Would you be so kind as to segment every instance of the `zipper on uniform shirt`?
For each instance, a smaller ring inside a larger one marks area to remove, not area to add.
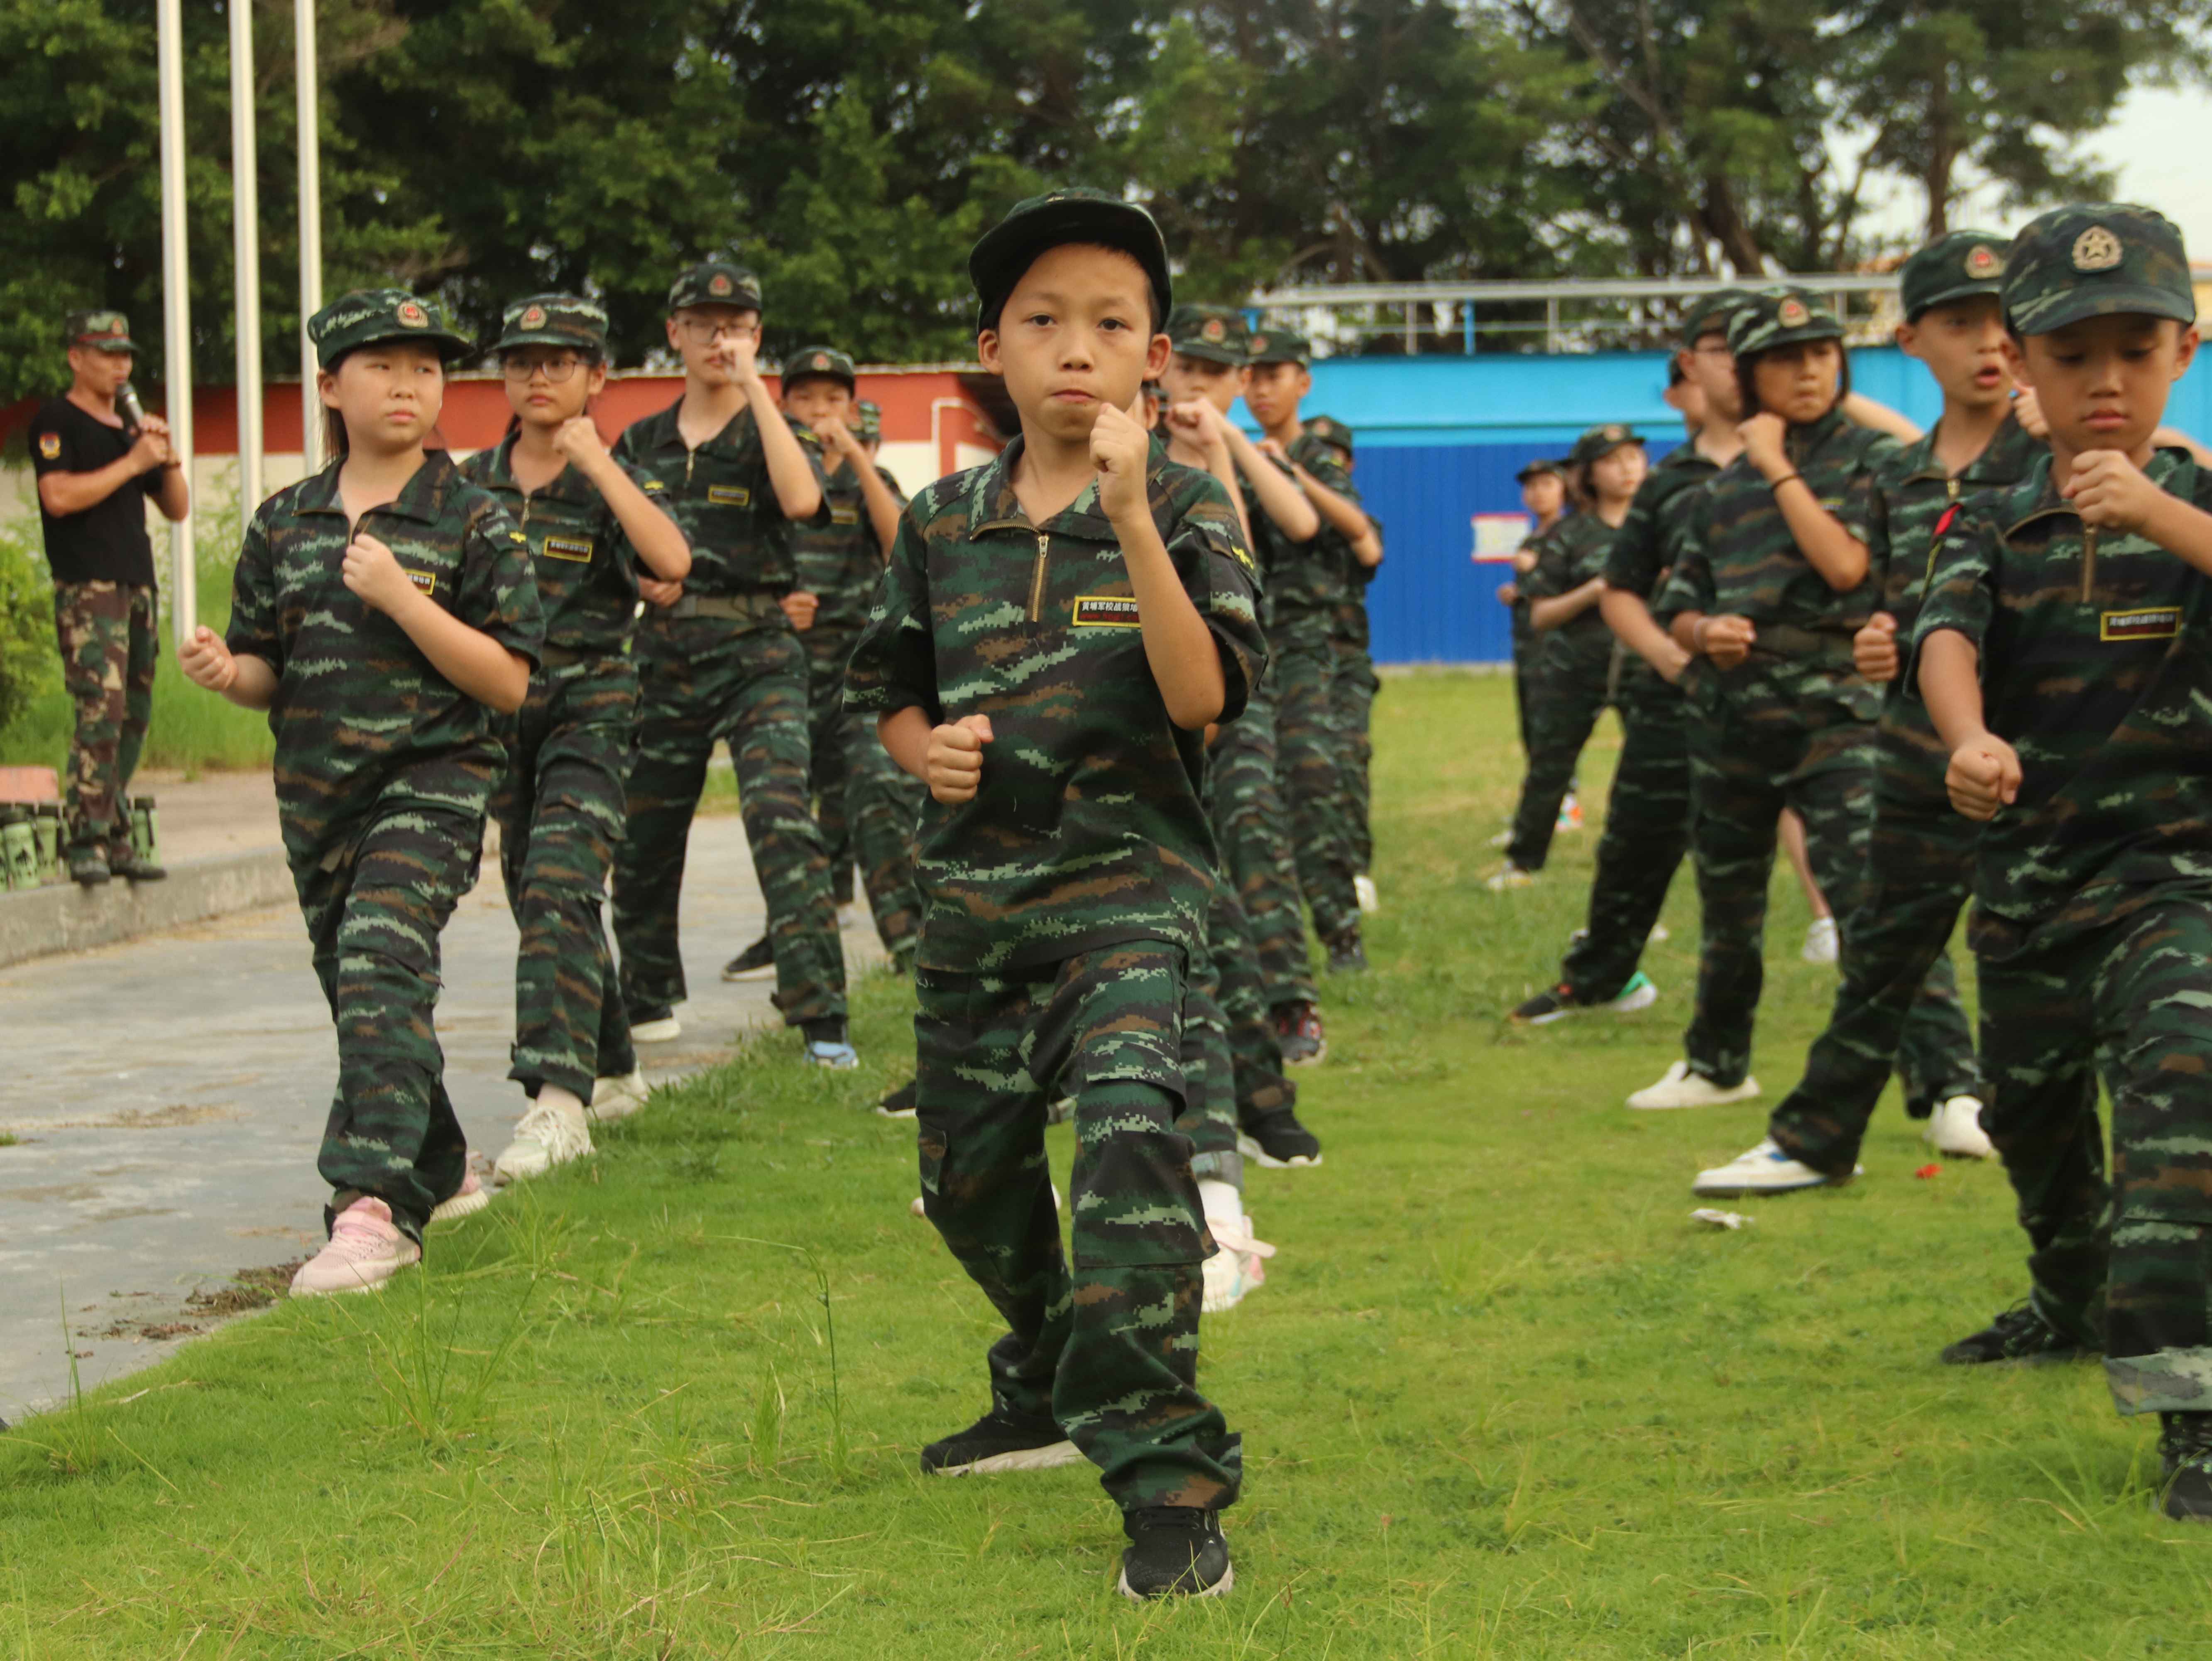
[[[1037,534],[1037,551],[1032,580],[1028,617],[1030,623],[1035,624],[1041,621],[1048,551],[1048,533],[1040,531]]]
[[[684,479],[685,486],[689,486],[692,481],[693,469],[696,448],[687,446]]]
[[[2080,598],[2082,604],[2090,604],[2094,597],[2098,539],[2098,527],[2084,525],[2083,529]]]

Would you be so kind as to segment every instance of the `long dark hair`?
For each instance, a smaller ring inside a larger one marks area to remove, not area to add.
[[[1747,420],[1762,411],[1755,386],[1755,367],[1778,348],[1738,355],[1734,362],[1741,403],[1741,418]],[[1833,409],[1850,395],[1852,387],[1850,356],[1840,338],[1833,340],[1839,361],[1837,392],[1830,408]]]

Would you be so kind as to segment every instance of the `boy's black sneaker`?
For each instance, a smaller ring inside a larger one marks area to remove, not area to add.
[[[1549,1024],[1567,1015],[1577,1007],[1569,995],[1570,989],[1564,984],[1535,995],[1511,1011],[1508,1018],[1510,1024],[1536,1025]]]
[[[1358,928],[1354,924],[1328,944],[1328,971],[1332,974],[1352,974],[1365,972],[1369,967]]]
[[[1321,1062],[1327,1053],[1325,1030],[1316,1004],[1301,1001],[1279,1006],[1273,1013],[1273,1025],[1285,1065],[1305,1065]]]
[[[1317,1138],[1299,1122],[1292,1106],[1286,1104],[1272,1109],[1251,1110],[1242,1116],[1239,1141],[1240,1152],[1264,1167],[1276,1169],[1316,1167],[1322,1162],[1322,1147]]]
[[[1944,1364],[1966,1365],[2020,1362],[2033,1365],[2066,1361],[2096,1354],[2096,1350],[2052,1326],[2026,1299],[1997,1316],[1988,1328],[1944,1348],[1939,1358]]]
[[[1233,1569],[1216,1511],[1195,1507],[1156,1506],[1135,1510],[1124,1514],[1124,1527],[1131,1542],[1123,1554],[1119,1590],[1124,1596],[1140,1602],[1172,1596],[1216,1597],[1227,1593],[1234,1585]]]
[[[917,1080],[910,1080],[880,1098],[875,1110],[878,1115],[890,1118],[910,1119],[915,1117],[917,1101]]]
[[[965,1430],[923,1447],[920,1459],[924,1474],[953,1475],[1046,1469],[1083,1462],[1084,1457],[1053,1419],[1018,1415],[995,1408]]]
[[[2212,1412],[2164,1412],[2160,1415],[2162,1427],[2159,1447],[2162,1460],[2161,1511],[2170,1519],[2212,1522]]]
[[[767,936],[763,935],[723,966],[720,978],[726,982],[737,982],[762,979],[773,975],[775,969],[773,949]]]
[[[134,882],[156,881],[165,879],[167,873],[165,867],[143,858],[134,852],[120,859],[111,859],[109,867],[112,876],[123,878]]]

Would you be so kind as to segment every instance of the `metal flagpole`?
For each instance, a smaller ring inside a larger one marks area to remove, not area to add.
[[[158,53],[165,344],[167,416],[173,447],[189,487],[193,486],[192,381],[185,160],[180,0],[158,0]],[[197,628],[196,579],[192,520],[190,512],[171,527],[172,584],[169,603],[174,636],[180,647]]]
[[[258,213],[253,44],[251,0],[228,0],[230,33],[239,475],[239,503],[242,518],[249,518],[264,497]]]
[[[318,472],[323,462],[320,401],[315,386],[316,365],[314,351],[306,332],[306,320],[322,307],[322,259],[319,182],[319,76],[315,38],[315,0],[295,0],[295,22],[299,195],[299,261],[303,456],[307,472]]]

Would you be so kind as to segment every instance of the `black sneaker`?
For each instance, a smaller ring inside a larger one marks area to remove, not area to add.
[[[112,872],[104,855],[94,852],[70,857],[68,865],[69,875],[73,881],[87,888],[105,885],[111,880]]]
[[[2212,1522],[2212,1412],[2164,1412],[2160,1415],[2162,1429],[2159,1445],[2162,1462],[2161,1511],[2170,1519]]]
[[[721,971],[721,979],[726,982],[757,981],[773,976],[775,970],[773,949],[767,936],[763,936],[725,964]]]
[[[915,1117],[917,1101],[917,1080],[910,1080],[883,1097],[875,1108],[877,1114],[889,1118],[910,1119]]]
[[[1328,1053],[1325,1030],[1316,1004],[1299,1001],[1280,1006],[1274,1013],[1273,1022],[1285,1065],[1307,1065],[1321,1062]]]
[[[951,1475],[1038,1470],[1082,1463],[1085,1457],[1053,1419],[1018,1415],[995,1408],[964,1431],[923,1447],[920,1464],[924,1474]]]
[[[2018,1362],[2037,1365],[2071,1360],[2096,1354],[2096,1349],[2055,1329],[2026,1299],[1997,1316],[1988,1328],[1944,1348],[1939,1360],[1950,1366]]]
[[[1540,1025],[1552,1023],[1566,1016],[1577,1007],[1570,995],[1570,989],[1564,984],[1535,995],[1511,1011],[1508,1017],[1509,1022],[1517,1025]]]
[[[1243,1116],[1238,1146],[1245,1157],[1268,1169],[1317,1167],[1322,1161],[1322,1148],[1317,1138],[1299,1122],[1292,1106],[1287,1104],[1269,1110],[1254,1110]]]
[[[165,867],[132,854],[120,859],[110,858],[109,867],[112,875],[136,882],[163,880],[167,874]]]
[[[1354,926],[1347,928],[1328,946],[1328,971],[1332,974],[1354,974],[1365,972],[1369,967],[1358,928]]]
[[[1124,1529],[1132,1542],[1123,1554],[1119,1590],[1124,1596],[1139,1602],[1173,1596],[1213,1597],[1224,1595],[1234,1586],[1233,1568],[1216,1511],[1195,1507],[1153,1506],[1124,1513]]]

